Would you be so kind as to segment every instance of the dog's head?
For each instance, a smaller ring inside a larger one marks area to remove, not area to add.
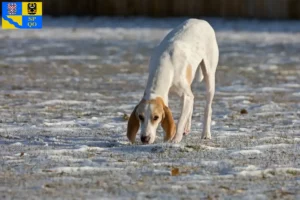
[[[166,106],[161,98],[157,96],[157,98],[149,100],[141,100],[139,104],[136,106],[131,115],[128,122],[127,135],[128,139],[133,143],[135,142],[136,135],[141,125],[141,140],[143,144],[152,144],[155,140],[156,134],[156,130],[160,122],[165,132],[165,136],[164,140],[167,141],[173,138],[176,131],[176,127],[170,109]]]

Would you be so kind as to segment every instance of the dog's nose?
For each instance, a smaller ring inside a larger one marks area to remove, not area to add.
[[[142,143],[149,143],[150,139],[150,136],[142,136],[141,139]]]

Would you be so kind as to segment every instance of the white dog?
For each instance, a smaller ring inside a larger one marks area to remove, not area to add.
[[[127,136],[130,141],[134,143],[138,130],[141,124],[141,141],[145,144],[150,144],[154,142],[158,125],[160,122],[165,132],[165,141],[180,142],[184,134],[189,134],[191,127],[191,122],[193,110],[194,97],[190,87],[195,77],[198,77],[200,81],[204,78],[206,86],[206,102],[202,139],[211,139],[211,134],[210,129],[211,125],[212,105],[215,89],[215,74],[218,62],[219,52],[214,30],[206,21],[195,19],[188,19],[170,32],[163,40],[155,50],[151,57],[149,65],[149,75],[147,85],[142,99],[134,109],[131,115],[128,123]],[[182,99],[182,108],[180,117],[176,128],[171,112],[168,106],[168,94],[170,89],[178,94]]]

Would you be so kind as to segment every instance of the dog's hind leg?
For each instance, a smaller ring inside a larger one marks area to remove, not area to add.
[[[212,107],[212,102],[214,97],[215,89],[215,68],[210,68],[209,64],[210,63],[205,60],[204,59],[201,63],[201,68],[203,73],[206,86],[206,104],[204,116],[204,120],[202,136],[201,138],[204,139],[211,139],[211,130],[210,132],[211,127]]]

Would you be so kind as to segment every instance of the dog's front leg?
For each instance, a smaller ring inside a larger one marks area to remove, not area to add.
[[[194,98],[193,94],[184,94],[182,98],[182,108],[181,115],[178,122],[176,134],[172,141],[172,142],[177,143],[181,141],[183,136],[183,134],[188,130],[184,130],[187,128],[187,124],[189,120],[192,110],[193,106]],[[189,126],[188,128],[190,128]]]

